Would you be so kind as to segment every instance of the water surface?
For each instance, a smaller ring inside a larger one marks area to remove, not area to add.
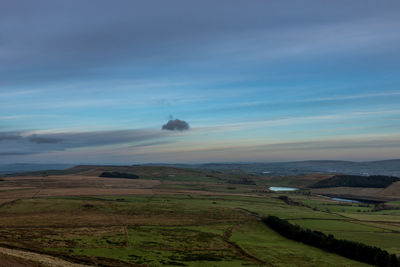
[[[274,191],[293,191],[298,190],[298,188],[288,187],[269,187],[269,190]]]
[[[340,198],[332,197],[331,199],[333,200],[345,202],[352,202],[359,203],[360,201],[349,199]]]

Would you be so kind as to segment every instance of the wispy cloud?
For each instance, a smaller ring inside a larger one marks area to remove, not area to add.
[[[21,135],[17,132],[0,132],[0,142],[3,141],[17,140],[21,138]]]
[[[324,97],[316,98],[304,99],[296,101],[297,102],[309,102],[328,101],[346,100],[353,99],[371,98],[378,97],[383,97],[400,96],[400,91],[391,91],[389,92],[380,92],[363,94],[351,95],[347,95]]]
[[[41,153],[53,151],[59,151],[71,149],[94,147],[101,147],[115,145],[126,145],[131,146],[135,144],[143,146],[148,142],[151,141],[148,146],[153,142],[155,144],[167,141],[162,139],[168,138],[168,133],[163,132],[160,130],[116,130],[114,131],[102,131],[80,132],[64,132],[48,133],[35,131],[31,132],[27,131],[23,132],[0,132],[0,150],[3,151],[4,155],[9,154],[29,153],[30,154]]]
[[[219,144],[191,146],[179,146],[172,149],[160,149],[155,156],[151,150],[146,150],[132,151],[126,154],[140,158],[144,160],[149,159],[155,159],[166,162],[205,162],[254,161],[268,161],[291,160],[328,159],[369,160],[378,158],[385,154],[395,158],[399,157],[400,139],[397,135],[366,135],[366,136],[331,138],[312,140],[292,141],[269,143],[260,143],[256,145],[242,144],[233,145],[231,144]]]
[[[328,122],[346,120],[355,120],[358,118],[365,117],[363,118],[385,115],[395,115],[400,114],[400,110],[377,110],[375,111],[357,111],[347,112],[332,114],[318,115],[312,116],[290,116],[274,118],[267,118],[263,120],[249,120],[240,122],[220,124],[219,125],[198,127],[193,129],[195,131],[202,131],[206,132],[211,131],[222,131],[237,130],[255,128],[263,127],[267,126],[274,127],[286,125],[296,125],[309,123]]]
[[[10,120],[27,119],[32,119],[37,118],[35,119],[44,118],[56,118],[67,117],[63,115],[45,114],[20,114],[18,115],[0,116],[0,120]]]
[[[28,95],[43,93],[46,90],[41,89],[27,90],[18,90],[16,89],[12,90],[8,89],[8,90],[1,92],[0,93],[0,97],[18,97]]]

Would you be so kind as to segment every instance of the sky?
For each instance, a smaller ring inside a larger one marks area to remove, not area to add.
[[[396,0],[381,1],[359,0],[314,0],[301,1],[221,0],[217,1],[161,0],[132,1],[0,0],[0,163],[74,163],[130,164],[150,162],[182,163],[221,162],[266,162],[325,159],[362,161],[400,158],[400,2]]]

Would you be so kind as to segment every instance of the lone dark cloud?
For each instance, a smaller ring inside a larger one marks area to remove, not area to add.
[[[189,124],[185,121],[177,119],[173,120],[169,120],[168,123],[164,124],[162,127],[163,130],[178,131],[182,131],[189,130]]]

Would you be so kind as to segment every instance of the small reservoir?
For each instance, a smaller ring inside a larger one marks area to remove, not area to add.
[[[271,186],[273,187],[269,187],[269,190],[277,192],[282,191],[294,191],[298,190],[298,188],[286,187],[275,187]]]
[[[336,201],[347,202],[360,203],[360,201],[351,199],[346,199],[342,198],[332,197],[331,199]]]

